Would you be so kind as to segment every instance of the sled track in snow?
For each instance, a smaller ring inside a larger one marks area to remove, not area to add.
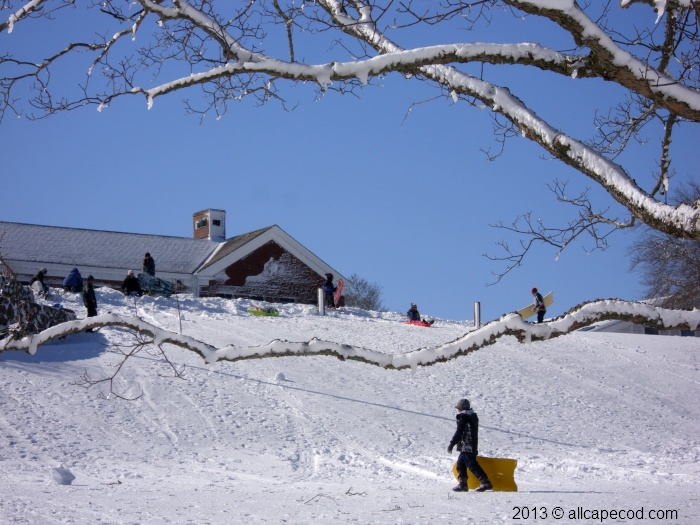
[[[388,458],[371,451],[354,440],[347,437],[341,432],[337,431],[330,425],[303,408],[303,402],[291,391],[286,388],[281,399],[299,416],[295,418],[307,432],[312,432],[304,421],[311,421],[315,427],[323,428],[324,432],[332,436],[336,440],[343,445],[345,449],[355,453],[372,463],[378,463],[392,469],[419,475],[425,477],[438,480],[444,478],[430,471],[393,459]],[[307,474],[304,480],[310,479],[317,474],[318,466],[316,459],[314,459],[312,468],[307,468]],[[268,361],[268,365],[275,375],[279,372],[272,362]],[[310,462],[307,457],[306,464]],[[302,447],[305,451],[308,447]],[[311,469],[310,476],[308,473]]]

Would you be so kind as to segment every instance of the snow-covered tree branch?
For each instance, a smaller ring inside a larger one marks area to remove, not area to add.
[[[364,348],[314,339],[304,342],[295,342],[276,340],[264,346],[243,347],[229,346],[217,348],[194,338],[159,328],[136,317],[121,316],[116,314],[104,314],[82,320],[70,321],[19,339],[6,338],[0,341],[0,352],[10,350],[22,350],[34,355],[39,347],[57,339],[81,332],[85,330],[112,326],[123,327],[147,337],[149,342],[162,350],[163,345],[170,344],[195,353],[204,359],[206,363],[289,356],[311,356],[328,355],[343,360],[351,360],[391,369],[402,369],[432,365],[462,356],[494,343],[502,336],[513,336],[522,342],[545,340],[560,336],[602,320],[616,319],[651,325],[658,329],[684,329],[695,330],[700,324],[700,310],[671,310],[640,303],[617,300],[598,300],[578,306],[560,317],[543,324],[531,324],[526,322],[516,313],[507,314],[451,342],[435,348],[418,349],[404,354],[390,355]],[[143,339],[136,347],[143,347]]]
[[[150,108],[160,96],[196,89],[202,92],[201,107],[188,101],[188,111],[223,115],[232,103],[250,99],[258,105],[276,100],[285,106],[291,93],[284,85],[314,85],[317,92],[357,93],[388,75],[434,84],[444,98],[490,109],[501,123],[502,137],[521,136],[534,142],[548,154],[592,180],[627,211],[628,217],[609,216],[586,201],[568,201],[589,212],[573,225],[564,225],[570,239],[594,231],[599,238],[639,221],[675,238],[700,240],[700,202],[687,202],[671,205],[658,198],[659,188],[668,186],[673,156],[672,135],[700,122],[700,44],[697,5],[688,0],[608,3],[582,6],[573,0],[507,0],[431,2],[413,0],[397,3],[391,1],[309,0],[298,3],[267,0],[255,2],[112,0],[76,4],[68,0],[2,1],[0,34],[0,119],[12,114],[40,118],[92,104],[102,110],[119,98],[144,98]],[[545,120],[526,99],[517,76],[507,86],[489,78],[489,73],[517,66],[582,82],[616,83],[624,99],[591,118],[592,136],[571,136],[555,121]],[[403,46],[400,40],[435,42],[444,34],[470,35],[469,30],[486,25],[494,26],[523,17],[527,20],[545,21],[551,29],[537,43],[469,42]],[[658,172],[632,173],[621,162],[620,153],[639,138],[642,128],[658,140]],[[21,31],[50,31],[53,23],[78,15],[84,18],[56,49],[39,45],[29,49],[13,44]],[[539,242],[555,240],[536,230],[521,232]],[[634,24],[623,24],[632,8],[638,8]],[[71,75],[74,83],[56,83],[55,78]],[[476,74],[473,64],[490,65]],[[599,224],[607,224],[609,232],[597,232]]]

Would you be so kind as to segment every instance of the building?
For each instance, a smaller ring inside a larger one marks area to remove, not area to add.
[[[602,332],[613,333],[641,334],[650,335],[679,336],[688,337],[700,337],[700,330],[660,330],[657,328],[643,325],[621,320],[612,320],[608,321],[603,321],[580,329],[580,331]]]
[[[188,238],[35,225],[0,221],[0,255],[21,281],[26,282],[42,267],[47,268],[46,282],[51,286],[61,286],[63,279],[73,267],[77,267],[83,276],[93,275],[98,285],[106,285],[118,288],[130,269],[140,274],[144,256],[148,251],[155,260],[157,277],[176,283],[179,290],[202,296],[238,297],[276,302],[294,302],[312,304],[317,301],[317,290],[325,281],[325,273],[332,273],[335,279],[342,278],[340,274],[276,225],[226,239],[226,211],[208,208],[193,214],[193,238]]]

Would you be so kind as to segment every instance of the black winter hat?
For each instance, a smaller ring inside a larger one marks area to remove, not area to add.
[[[471,408],[469,400],[465,398],[462,398],[457,402],[455,406],[458,410],[465,411],[470,409]]]

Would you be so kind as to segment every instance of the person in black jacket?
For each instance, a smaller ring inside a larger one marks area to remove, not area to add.
[[[409,310],[407,312],[407,317],[409,321],[421,321],[421,320],[420,314],[415,303],[411,303]]]
[[[533,308],[537,315],[537,323],[542,323],[544,316],[546,312],[546,307],[542,295],[538,292],[537,288],[532,288],[532,292],[534,299],[534,304]]]
[[[135,276],[134,271],[129,271],[125,279],[122,284],[121,289],[124,294],[128,296],[136,294],[136,295],[141,296],[143,293],[142,289],[138,280]]]
[[[155,261],[151,256],[149,252],[147,252],[144,257],[142,271],[151,276],[155,276]]]
[[[460,453],[457,462],[457,469],[460,483],[452,489],[457,492],[467,491],[467,468],[471,471],[482,484],[474,490],[480,492],[492,489],[492,485],[487,475],[478,463],[476,457],[478,453],[478,416],[471,408],[470,402],[466,399],[460,399],[455,407],[458,411],[456,416],[457,424],[457,429],[450,442],[447,452],[451,454],[455,445]]]
[[[90,274],[87,279],[87,283],[83,290],[83,301],[84,305],[87,309],[87,317],[92,317],[97,315],[97,305],[96,296],[94,288],[94,277]],[[92,332],[92,329],[87,329],[86,332]]]
[[[333,282],[333,274],[327,272],[325,275],[327,279],[323,287],[326,307],[331,308],[335,308],[334,293],[337,289]]]
[[[44,279],[47,273],[47,268],[42,268],[30,279],[29,283],[30,287],[32,287],[41,295],[45,297],[49,295],[49,290],[47,285],[45,284]],[[40,283],[34,287],[34,283]]]
[[[406,314],[409,321],[416,321],[431,325],[435,322],[432,320],[422,319],[415,303],[411,303],[410,307]]]

